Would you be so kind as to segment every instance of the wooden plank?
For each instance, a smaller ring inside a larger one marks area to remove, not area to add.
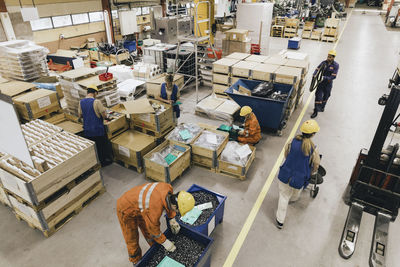
[[[11,81],[9,82],[3,83],[0,85],[0,89],[1,93],[7,95],[11,97],[15,97],[23,93],[34,90],[36,89],[36,85],[32,83],[25,82],[19,81]]]

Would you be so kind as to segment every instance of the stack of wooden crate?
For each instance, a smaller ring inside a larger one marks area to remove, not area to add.
[[[283,25],[272,25],[271,32],[271,36],[274,37],[283,37],[284,30],[285,26]]]
[[[321,40],[321,36],[322,32],[318,30],[313,30],[311,34],[311,38],[309,39],[314,40],[320,41]]]
[[[299,24],[299,19],[294,19],[286,18],[285,21],[285,25],[284,36],[285,38],[289,38],[296,37],[297,35],[298,28]]]
[[[338,19],[330,18],[325,20],[325,26],[322,38],[321,40],[327,42],[335,42],[337,39],[339,30],[339,26],[340,20]]]
[[[305,85],[307,81],[307,76],[309,68],[309,64],[310,64],[308,60],[303,60],[289,59],[285,65],[291,67],[295,68],[300,69],[301,76],[297,78],[299,79],[299,81],[295,101],[295,106],[294,108],[296,109],[302,101],[305,90]]]
[[[3,156],[0,161],[0,180],[8,200],[17,218],[26,222],[32,227],[40,230],[47,237],[53,234],[94,199],[105,191],[96,154],[95,144],[88,140],[64,131],[58,127],[40,120],[35,120],[22,126],[26,141],[31,152],[34,168],[22,162],[10,155]]]
[[[302,38],[306,39],[310,39],[312,34],[312,32],[314,28],[314,22],[312,21],[306,21],[304,24],[302,35]]]
[[[228,58],[223,58],[213,63],[213,91],[215,94],[222,95],[227,95],[224,93],[226,89],[228,89],[231,84],[232,68],[233,65],[240,61],[241,60]]]

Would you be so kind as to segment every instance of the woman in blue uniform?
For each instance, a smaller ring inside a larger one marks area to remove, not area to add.
[[[162,84],[161,87],[160,97],[157,97],[157,99],[165,103],[169,104],[173,106],[174,116],[176,119],[180,117],[180,109],[178,103],[178,87],[175,83],[174,85],[173,82],[174,77],[172,73],[168,73],[165,78],[165,83]]]
[[[320,162],[320,156],[314,144],[311,139],[320,129],[320,128],[316,121],[311,119],[304,122],[300,128],[302,134],[297,136],[289,143],[285,146],[285,161],[281,167],[278,175],[279,183],[279,200],[276,218],[277,226],[280,230],[283,226],[289,201],[295,201],[299,199],[302,189],[307,187],[311,174],[317,173]]]

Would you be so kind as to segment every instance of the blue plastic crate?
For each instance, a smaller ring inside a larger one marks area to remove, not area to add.
[[[301,40],[303,40],[299,37],[293,37],[288,40],[288,49],[299,49],[301,44]]]
[[[190,238],[191,239],[201,243],[201,244],[205,245],[205,249],[199,259],[193,267],[210,267],[211,263],[211,251],[210,247],[213,242],[213,239],[207,236],[193,230],[183,225],[181,228],[180,233]],[[139,267],[144,267],[148,266],[148,263],[156,252],[156,251],[161,245],[156,243],[152,246],[149,249],[143,256],[136,266]],[[169,228],[164,232],[164,233],[167,238],[169,238],[173,235]]]
[[[204,191],[211,194],[216,196],[219,202],[219,204],[212,215],[208,218],[207,222],[201,225],[197,226],[191,226],[182,222],[180,221],[182,220],[177,220],[178,222],[181,226],[183,225],[192,229],[205,235],[210,236],[215,227],[223,221],[224,209],[225,201],[227,197],[215,192],[211,191],[200,186],[195,184],[193,184],[187,191],[187,192],[192,193],[198,191]],[[168,220],[167,218],[167,222],[168,224]]]
[[[124,48],[126,48],[131,54],[131,52],[136,51],[136,41],[125,41],[123,44]]]
[[[277,130],[281,130],[285,124],[285,120],[287,120],[284,115],[289,100],[292,95],[293,91],[293,85],[275,83],[273,84],[274,88],[274,91],[280,91],[288,94],[288,98],[284,101],[252,96],[243,95],[234,93],[234,90],[238,91],[239,86],[242,86],[251,91],[258,85],[263,81],[240,79],[238,81],[225,91],[236,103],[242,107],[245,106],[250,106],[257,118],[261,127],[266,128]]]

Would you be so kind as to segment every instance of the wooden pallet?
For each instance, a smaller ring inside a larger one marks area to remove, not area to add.
[[[87,206],[106,191],[105,187],[100,183],[98,183],[84,194],[83,196],[73,203],[67,207],[60,211],[60,213],[56,216],[60,218],[55,225],[51,227],[47,230],[40,229],[38,226],[31,222],[30,218],[20,211],[14,207],[14,212],[17,219],[25,221],[32,229],[37,229],[42,232],[45,237],[49,237],[59,230],[68,222],[75,216],[81,212],[83,208]]]
[[[174,129],[176,125],[176,123],[174,123],[167,128],[160,132],[155,131],[144,127],[142,127],[135,125],[131,126],[132,129],[139,131],[148,135],[153,136],[157,138],[161,138],[165,137],[168,133]]]
[[[217,168],[213,168],[207,165],[208,164],[203,164],[199,162],[192,162],[192,166],[194,165],[202,168],[208,171],[215,173],[217,172]]]
[[[89,78],[95,75],[96,75],[96,70],[94,69],[84,67],[84,68],[75,69],[70,71],[64,72],[60,74],[61,79],[66,80],[71,82],[75,82],[84,79]]]
[[[144,167],[143,166],[139,167],[140,166],[135,166],[122,160],[115,160],[117,159],[113,160],[120,165],[128,169],[134,168],[132,169],[134,169],[139,173],[143,173],[144,169]]]
[[[335,37],[327,36],[323,36],[321,39],[321,41],[325,42],[329,42],[333,43],[336,42],[337,38]]]
[[[229,177],[234,178],[241,180],[245,180],[247,179],[247,175],[248,169],[252,164],[255,158],[255,153],[253,153],[246,165],[249,167],[244,167],[242,168],[246,168],[245,174],[243,175],[241,174],[228,171],[217,168],[216,172],[219,174]]]

